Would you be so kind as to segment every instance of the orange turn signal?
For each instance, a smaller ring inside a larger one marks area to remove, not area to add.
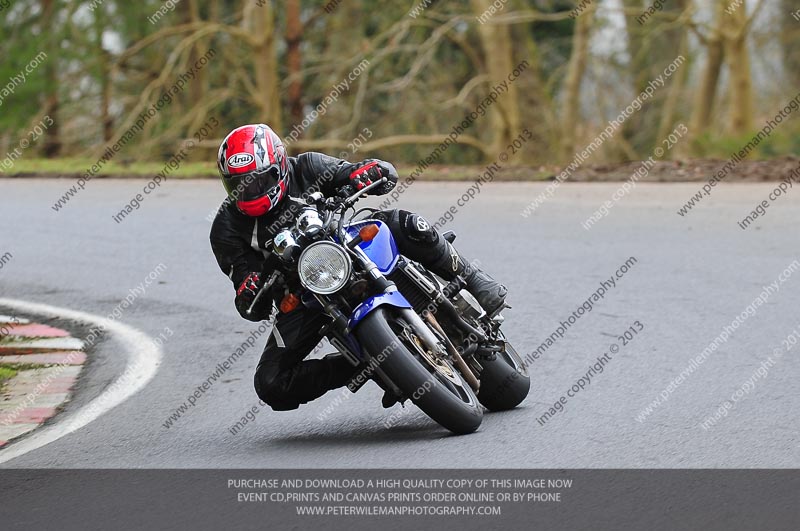
[[[376,237],[380,230],[378,224],[371,224],[364,227],[359,230],[359,236],[363,242],[370,242]]]
[[[300,303],[300,298],[295,295],[296,294],[288,293],[283,299],[280,304],[280,309],[281,313],[288,313],[297,308]]]

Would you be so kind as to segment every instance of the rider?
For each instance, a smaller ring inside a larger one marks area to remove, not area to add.
[[[262,270],[272,238],[298,212],[297,202],[287,201],[287,197],[297,198],[318,191],[327,197],[352,193],[384,177],[389,181],[369,192],[376,195],[386,194],[393,189],[398,177],[395,167],[387,162],[371,159],[356,163],[312,152],[289,158],[281,139],[265,124],[239,126],[226,136],[219,149],[217,163],[228,197],[221,206],[213,223],[210,236],[212,248],[220,268],[231,280],[236,291],[235,306],[243,318],[259,322],[270,317],[274,301],[277,307],[286,294],[297,292],[297,286],[274,286],[269,297],[262,297],[248,313],[264,280]],[[329,320],[323,313],[301,306],[276,316],[272,332],[255,372],[255,388],[258,396],[274,410],[290,410],[319,397],[328,391],[346,385],[355,372],[354,368],[342,355],[329,355],[321,359],[303,360],[321,340],[319,330]],[[487,312],[492,312],[502,305],[507,292],[506,288],[465,260],[421,215],[394,209],[377,212],[373,217],[387,223],[401,253],[448,281],[462,274],[470,291]],[[394,396],[383,399],[387,408],[397,400]]]

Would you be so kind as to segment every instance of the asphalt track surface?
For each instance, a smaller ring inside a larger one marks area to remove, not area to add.
[[[251,380],[266,334],[168,429],[164,423],[257,326],[241,319],[232,306],[233,288],[217,267],[208,245],[209,214],[222,198],[221,185],[212,181],[169,181],[120,224],[111,219],[146,184],[143,180],[93,181],[59,213],[50,207],[73,182],[65,180],[0,180],[0,252],[14,255],[0,270],[0,295],[106,316],[159,265],[167,267],[119,319],[153,337],[171,329],[157,374],[144,389],[78,431],[6,463],[1,467],[154,468],[361,468],[366,467],[453,468],[759,468],[800,466],[797,417],[800,406],[798,350],[787,351],[761,378],[751,379],[761,365],[800,324],[800,270],[789,279],[642,422],[635,418],[729,324],[799,256],[797,199],[791,191],[745,232],[735,224],[775,187],[771,184],[722,184],[685,218],[675,212],[700,187],[696,184],[641,184],[590,231],[580,225],[619,186],[615,184],[566,184],[529,219],[519,213],[546,184],[489,184],[447,224],[458,232],[457,247],[509,286],[511,296],[505,331],[523,356],[534,350],[631,256],[638,262],[531,367],[532,392],[522,406],[511,412],[487,414],[478,433],[453,437],[410,406],[389,429],[383,424],[401,409],[382,410],[379,389],[372,383],[319,419],[339,390],[289,413],[262,409],[236,436],[228,430],[257,402]],[[95,398],[126,366],[120,344],[108,336],[91,351],[89,365],[72,402],[53,422],[58,423]],[[403,196],[398,206],[420,212],[433,222],[468,189],[469,183],[415,184]],[[636,320],[644,328],[543,426],[537,421]],[[700,424],[749,380],[754,386],[713,426],[704,430]],[[66,323],[79,335],[83,325]]]

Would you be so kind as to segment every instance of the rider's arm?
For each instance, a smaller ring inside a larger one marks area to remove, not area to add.
[[[253,321],[258,321],[268,318],[272,307],[272,298],[268,296],[263,297],[254,304],[255,299],[263,281],[260,277],[264,264],[263,255],[250,247],[249,242],[245,239],[246,233],[252,233],[252,229],[246,232],[246,221],[237,221],[234,214],[223,208],[218,213],[212,226],[210,238],[213,251],[219,266],[223,272],[229,276],[236,291],[235,306],[243,318]]]
[[[309,152],[298,155],[298,169],[305,175],[315,176],[317,182],[321,192],[326,195],[335,195],[346,186],[355,191],[383,177],[387,178],[388,182],[383,186],[370,191],[370,195],[381,195],[391,191],[398,179],[397,171],[391,163],[375,159],[368,159],[360,162],[352,163],[345,160],[314,152]]]
[[[236,290],[250,273],[261,271],[264,259],[262,254],[254,250],[244,238],[244,234],[234,226],[234,221],[230,212],[222,208],[217,215],[212,225],[210,239],[213,252],[220,268],[232,281]]]

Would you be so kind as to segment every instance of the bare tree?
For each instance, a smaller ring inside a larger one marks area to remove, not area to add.
[[[53,123],[46,131],[43,148],[44,155],[49,158],[57,157],[61,153],[62,144],[60,136],[61,125],[59,112],[60,108],[59,89],[60,85],[58,75],[58,32],[57,28],[58,22],[55,0],[41,0],[42,17],[40,31],[45,37],[47,58],[44,67],[46,87],[44,97],[44,114],[51,116]]]
[[[725,9],[726,16],[722,18],[727,21],[723,29],[726,62],[730,74],[729,97],[729,118],[731,130],[734,134],[744,134],[753,129],[753,91],[749,52],[747,47],[750,21],[746,12],[747,4],[746,0],[741,0],[741,4],[731,12],[732,5]]]
[[[571,159],[576,148],[576,133],[580,117],[581,85],[585,71],[589,53],[588,48],[595,11],[594,3],[576,20],[572,43],[572,51],[565,80],[561,129],[562,129],[562,158]]]
[[[272,3],[268,1],[259,6],[256,2],[249,0],[242,0],[244,8],[242,27],[249,32],[255,73],[256,93],[251,96],[259,108],[261,119],[277,130],[281,130],[282,126],[281,100],[279,90],[275,19]]]
[[[482,45],[487,72],[486,72],[490,86],[508,81],[508,76],[515,66],[510,30],[507,24],[490,22],[479,25],[478,30]],[[518,89],[514,83],[508,83],[508,90],[490,109],[492,137],[490,152],[492,158],[496,157],[514,137],[520,133],[520,112],[518,104]],[[473,10],[477,17],[490,8],[492,0],[472,0]]]
[[[290,122],[294,124],[299,124],[303,118],[302,89],[303,91],[301,68],[302,70],[302,56],[301,47],[303,31],[303,25],[300,19],[300,0],[286,0],[286,28],[285,39],[287,47],[286,62],[289,80],[289,85],[287,93]]]
[[[707,34],[697,33],[706,50],[705,61],[702,71],[699,86],[696,91],[693,106],[689,129],[691,137],[696,139],[704,133],[706,129],[710,126],[717,97],[719,80],[724,60],[724,49],[722,29],[724,10],[727,5],[726,0],[714,0],[714,13],[710,29]]]
[[[800,87],[800,17],[799,10],[800,6],[796,0],[782,0],[780,11],[782,28],[781,43],[783,58],[784,69],[789,79],[795,87]]]
[[[641,0],[624,0],[628,41],[629,71],[633,92],[637,94],[645,90],[649,83],[660,76],[666,67],[676,59],[679,54],[679,45],[685,38],[686,26],[680,22],[686,8],[686,0],[664,0],[662,9],[642,23],[637,19],[643,11],[643,4]],[[628,157],[641,158],[651,153],[654,145],[661,140],[657,138],[658,126],[663,121],[664,109],[668,97],[662,89],[642,105],[642,110],[625,122],[620,142],[627,144]],[[682,81],[674,76],[669,80],[670,86]]]

